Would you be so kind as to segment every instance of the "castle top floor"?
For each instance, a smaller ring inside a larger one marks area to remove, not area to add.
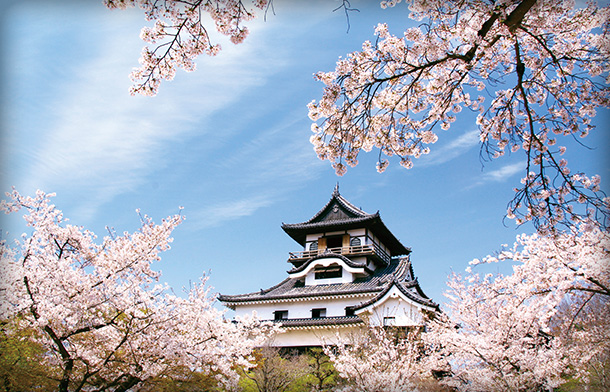
[[[333,253],[340,254],[351,259],[364,257],[372,263],[372,267],[389,265],[391,258],[410,254],[410,249],[406,247],[390,232],[381,219],[379,212],[370,214],[357,207],[341,196],[337,185],[329,202],[308,221],[294,224],[282,224],[283,230],[298,243],[302,246],[301,250],[289,253],[288,261],[298,268],[302,263],[311,258],[326,253]]]

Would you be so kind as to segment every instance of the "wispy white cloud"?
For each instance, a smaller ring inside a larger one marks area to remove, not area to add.
[[[199,71],[186,75],[180,71],[175,80],[161,86],[161,94],[153,98],[128,96],[127,89],[129,85],[128,74],[137,61],[138,54],[143,43],[137,38],[137,26],[143,22],[140,13],[120,14],[105,11],[109,14],[87,16],[95,20],[101,19],[101,30],[89,37],[95,50],[85,56],[69,48],[60,48],[57,52],[49,51],[54,57],[37,60],[53,64],[62,56],[71,56],[65,65],[64,72],[71,74],[68,82],[61,86],[53,100],[44,107],[46,113],[36,113],[51,120],[38,129],[22,129],[17,122],[10,132],[27,132],[30,136],[30,163],[18,184],[20,189],[76,190],[86,196],[81,213],[93,215],[98,207],[119,195],[137,188],[148,175],[169,162],[164,146],[170,143],[206,133],[214,133],[219,131],[206,126],[206,119],[218,111],[232,104],[250,89],[264,84],[267,78],[283,65],[282,56],[250,39],[240,46],[227,45],[217,57],[199,59]],[[65,34],[76,28],[59,24],[56,29],[65,29]],[[50,42],[37,42],[40,46],[57,44]],[[264,23],[259,23],[258,30],[265,29]],[[29,15],[21,15],[28,21]]]
[[[484,173],[481,181],[484,182],[490,181],[497,182],[501,182],[506,180],[516,174],[524,171],[525,167],[525,162],[522,161],[506,165],[496,170]]]
[[[224,183],[223,188],[230,188],[238,190],[238,192],[227,191],[223,201],[214,203],[211,207],[197,208],[188,212],[189,220],[198,228],[205,228],[253,214],[258,210],[281,200],[286,194],[320,176],[324,169],[329,169],[329,165],[317,158],[310,143],[302,133],[304,119],[295,113],[288,113],[282,118],[276,119],[277,125],[261,131],[251,139],[242,139],[235,145],[231,155],[219,160],[209,171],[213,179],[210,183]],[[231,173],[230,183],[221,176]],[[243,195],[250,195],[246,199]],[[205,189],[199,192],[206,193]]]
[[[329,167],[328,163],[324,163],[317,158],[307,138],[308,134],[304,125],[309,125],[308,121],[303,115],[301,110],[286,114],[283,118],[278,120],[278,124],[262,131],[255,137],[244,142],[233,155],[219,164],[227,168],[239,169],[245,171],[244,180],[249,182],[264,183],[271,181],[276,182],[280,177],[283,183],[290,182],[302,182],[314,175],[324,167]]]
[[[439,165],[454,159],[463,154],[479,143],[479,131],[475,129],[461,135],[456,139],[449,143],[438,147],[432,146],[428,155],[421,157],[419,162],[416,163],[422,167]]]
[[[23,25],[36,25],[44,34],[24,34],[30,48],[43,48],[20,58],[11,69],[14,79],[27,83],[31,75],[38,75],[50,65],[62,72],[63,79],[50,72],[41,85],[53,99],[43,99],[38,107],[16,105],[10,129],[11,134],[27,134],[28,142],[21,140],[11,147],[15,151],[27,145],[29,159],[24,163],[23,152],[13,154],[21,160],[19,174],[10,179],[22,192],[30,192],[36,188],[68,194],[75,200],[70,216],[80,220],[93,218],[102,207],[121,195],[141,190],[143,185],[165,168],[175,164],[177,146],[197,143],[196,152],[184,160],[197,167],[201,182],[194,184],[192,192],[205,194],[213,207],[188,207],[189,222],[209,216],[205,225],[247,216],[277,200],[316,176],[330,165],[317,159],[308,141],[309,125],[304,104],[295,99],[299,109],[286,104],[282,113],[271,96],[287,86],[268,87],[269,79],[299,59],[293,45],[280,44],[308,35],[313,25],[332,18],[340,18],[325,2],[318,0],[323,7],[305,7],[316,14],[314,18],[304,18],[299,7],[281,5],[282,17],[254,20],[249,26],[251,33],[244,43],[236,46],[223,39],[223,49],[217,57],[199,57],[197,71],[189,74],[179,70],[174,81],[162,83],[159,95],[153,98],[128,95],[129,80],[127,76],[134,66],[143,43],[138,37],[139,27],[145,23],[139,10],[111,11],[101,8],[91,14],[86,7],[80,10],[79,18],[58,18],[61,7],[48,6],[43,13],[33,7],[12,16]],[[238,107],[240,100],[260,87],[260,98],[253,107]],[[236,116],[229,129],[217,127],[218,114]],[[188,168],[179,167],[180,178],[188,178]],[[215,192],[221,183],[232,192]],[[279,31],[286,35],[281,41],[268,39],[277,36]],[[37,127],[23,121],[30,114]],[[29,95],[25,95],[27,102],[37,102]],[[81,37],[85,30],[87,39]]]
[[[193,222],[193,226],[198,229],[203,229],[212,227],[237,219],[251,215],[261,208],[266,207],[272,204],[273,199],[265,195],[259,195],[249,198],[242,198],[225,202],[218,203],[193,212],[188,212],[188,221]]]
[[[498,183],[506,181],[518,173],[524,172],[525,168],[525,162],[523,161],[513,163],[505,165],[496,170],[484,172],[481,176],[474,180],[472,184],[466,187],[465,189],[470,189],[478,187],[489,183],[494,182]]]

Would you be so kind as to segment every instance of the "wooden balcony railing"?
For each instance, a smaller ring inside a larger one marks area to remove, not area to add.
[[[369,244],[365,245],[351,246],[302,251],[294,252],[289,252],[289,262],[291,262],[308,259],[322,254],[329,253],[339,254],[345,256],[363,256],[370,255],[378,257],[386,263],[390,263],[390,255],[377,245],[375,244]]]

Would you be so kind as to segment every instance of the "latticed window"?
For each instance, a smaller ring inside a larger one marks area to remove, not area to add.
[[[342,268],[339,266],[334,265],[336,266],[324,267],[317,267],[314,271],[315,275],[315,279],[323,279],[338,278],[342,277]]]
[[[361,239],[358,237],[352,237],[350,240],[350,246],[360,246],[361,244]]]
[[[311,243],[310,242],[309,249],[309,250],[314,251],[312,250],[317,250],[318,248],[318,242],[316,241]]]
[[[288,319],[288,311],[286,310],[282,310],[278,311],[275,311],[274,314],[274,320],[281,320]]]

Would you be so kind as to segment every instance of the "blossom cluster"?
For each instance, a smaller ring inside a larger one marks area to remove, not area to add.
[[[342,378],[349,381],[346,386],[339,390],[343,392],[399,392],[416,390],[416,383],[422,368],[417,362],[422,350],[415,338],[397,340],[382,328],[372,328],[361,334],[355,334],[346,338],[338,336],[338,345],[331,347],[326,347],[324,351],[332,362]]]
[[[478,274],[468,268],[466,276],[453,275],[448,284],[448,315],[440,318],[430,325],[430,333],[426,334],[429,343],[440,347],[437,356],[450,359],[454,374],[451,383],[459,388],[464,381],[475,390],[501,391],[506,390],[540,390],[554,388],[566,381],[567,372],[572,372],[571,376],[585,376],[592,359],[609,351],[610,334],[610,233],[599,229],[593,222],[585,222],[568,233],[553,236],[521,235],[514,246],[495,255],[470,262],[474,265],[502,262],[513,262],[513,272],[509,275]]]
[[[608,37],[610,7],[600,8],[593,4],[575,10],[573,1],[534,0],[514,2],[414,0],[409,2],[412,18],[423,21],[421,27],[408,28],[401,37],[393,35],[385,24],[377,25],[375,42],[366,41],[360,50],[338,60],[334,72],[319,72],[315,78],[325,84],[323,98],[308,105],[313,134],[310,139],[319,158],[330,161],[339,175],[358,163],[358,152],[379,149],[380,158],[377,167],[380,172],[388,168],[388,157],[397,156],[402,166],[411,169],[414,160],[427,153],[438,138],[438,128],[448,130],[464,108],[476,112],[482,150],[492,159],[521,150],[527,155],[527,173],[534,172],[537,180],[528,182],[518,190],[508,215],[519,215],[523,221],[534,220],[547,230],[576,212],[563,209],[567,202],[585,201],[606,219],[610,216],[610,205],[595,187],[588,187],[557,158],[558,152],[565,152],[565,146],[555,146],[561,137],[584,137],[594,128],[591,122],[598,107],[610,107],[610,47]],[[383,1],[381,6],[392,7],[396,2]]]
[[[194,61],[200,54],[215,55],[221,50],[221,45],[212,43],[208,30],[204,24],[204,18],[209,17],[217,32],[230,38],[231,43],[239,44],[247,37],[249,30],[243,23],[252,20],[255,16],[254,9],[247,8],[241,0],[213,0],[209,1],[195,0],[186,1],[176,0],[159,1],[155,0],[104,0],[105,5],[111,9],[123,9],[137,5],[144,10],[147,21],[154,21],[153,27],[143,27],[140,36],[145,42],[156,45],[152,49],[146,46],[142,49],[139,68],[134,69],[130,76],[134,84],[130,89],[131,94],[156,95],[162,79],[172,80],[178,68],[193,72],[196,66]],[[252,2],[255,8],[265,9],[269,0],[257,0]]]
[[[115,380],[129,380],[141,382],[161,374],[169,367],[182,367],[207,371],[220,377],[222,382],[231,383],[236,381],[235,365],[249,367],[251,350],[263,343],[272,328],[252,318],[235,323],[223,320],[222,313],[213,307],[214,299],[205,285],[206,279],[194,285],[186,298],[174,295],[167,286],[159,283],[160,273],[152,269],[151,264],[161,259],[159,253],[170,248],[172,230],[184,219],[181,215],[171,216],[156,225],[148,216],[141,216],[142,226],[137,232],[118,235],[113,232],[98,243],[95,235],[81,227],[68,224],[62,214],[50,201],[50,196],[40,191],[33,197],[24,197],[14,190],[9,199],[1,204],[6,213],[26,210],[25,220],[32,232],[24,235],[15,249],[3,243],[0,249],[0,271],[2,275],[0,309],[1,319],[15,324],[16,328],[32,328],[38,332],[31,336],[49,352],[45,366],[61,369],[63,387],[72,383],[110,387]]]
[[[554,389],[571,379],[585,383],[593,369],[605,367],[610,347],[610,232],[601,230],[594,221],[585,221],[566,232],[548,237],[537,234],[518,236],[515,244],[481,260],[473,260],[465,275],[453,274],[449,280],[445,311],[429,316],[425,329],[405,331],[371,327],[363,333],[337,337],[338,345],[324,349],[341,376],[349,382],[343,391],[382,391],[441,390],[437,382],[457,391],[537,391]],[[492,266],[496,263],[511,263],[512,274],[475,273],[472,269]]]

